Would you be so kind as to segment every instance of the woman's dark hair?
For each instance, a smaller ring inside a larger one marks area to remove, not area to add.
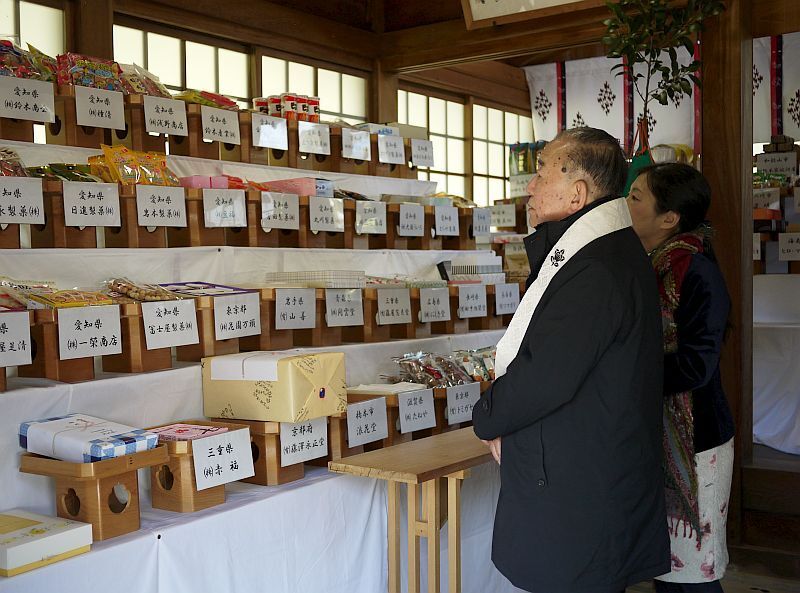
[[[701,173],[693,167],[685,164],[677,163],[659,163],[641,169],[639,175],[646,175],[647,184],[656,201],[656,210],[660,215],[672,210],[680,215],[679,229],[681,233],[691,231],[704,223],[710,205],[711,191],[709,184]]]

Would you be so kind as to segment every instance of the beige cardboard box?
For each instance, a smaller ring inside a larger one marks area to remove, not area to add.
[[[204,412],[206,417],[294,423],[344,412],[347,402],[344,353],[328,352],[300,355],[289,352],[250,352],[241,354],[204,358],[202,362]]]

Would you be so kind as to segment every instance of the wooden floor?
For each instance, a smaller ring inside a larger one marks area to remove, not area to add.
[[[800,593],[800,580],[789,580],[752,574],[737,570],[735,566],[729,566],[723,582],[724,593]],[[627,589],[627,593],[653,593],[652,583],[643,583]]]

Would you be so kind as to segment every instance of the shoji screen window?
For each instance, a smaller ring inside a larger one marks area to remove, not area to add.
[[[473,108],[473,200],[480,206],[491,205],[496,200],[506,197],[510,191],[508,157],[510,144],[533,141],[532,118],[476,104]]]

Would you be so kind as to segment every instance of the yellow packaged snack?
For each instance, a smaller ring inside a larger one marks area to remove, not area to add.
[[[132,185],[139,183],[141,175],[137,159],[133,153],[123,146],[112,146],[102,145],[102,149],[106,159],[106,163],[110,170],[112,178],[123,185]]]

